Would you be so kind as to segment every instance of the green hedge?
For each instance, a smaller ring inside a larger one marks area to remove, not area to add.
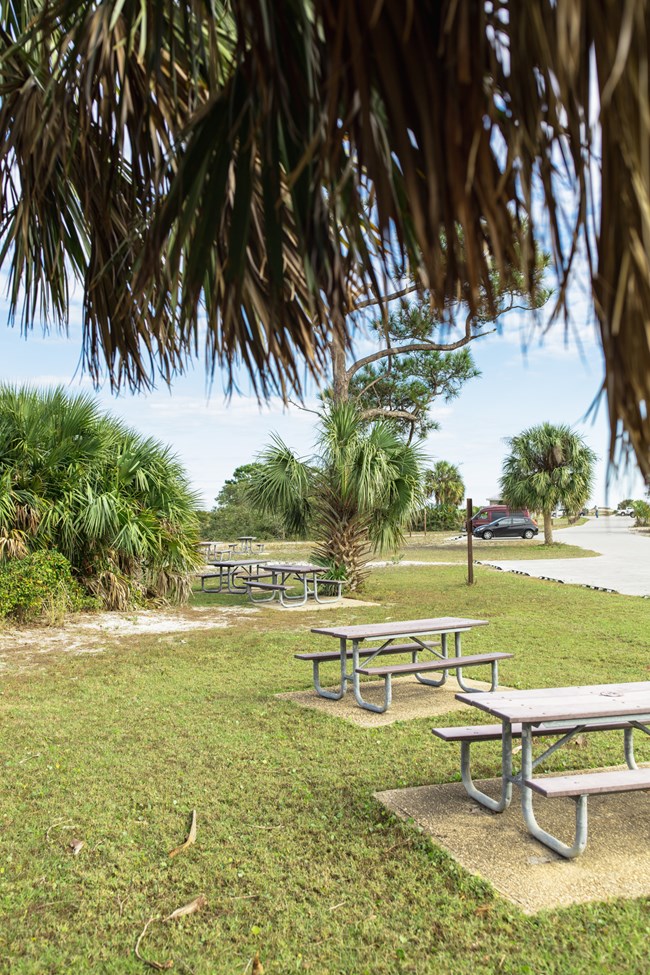
[[[465,512],[454,505],[446,504],[436,505],[427,506],[427,529],[431,531],[444,531],[449,530],[458,531],[462,529],[465,521]],[[417,531],[423,531],[424,527],[424,512],[420,511],[414,519],[412,526],[412,530]]]
[[[9,620],[20,623],[54,623],[60,621],[66,613],[95,605],[94,601],[89,599],[72,575],[69,561],[59,551],[36,551],[23,558],[13,558],[0,562],[0,620]]]

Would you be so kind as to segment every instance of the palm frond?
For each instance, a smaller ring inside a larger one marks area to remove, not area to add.
[[[288,532],[300,534],[304,532],[309,521],[311,510],[312,472],[310,466],[298,458],[277,435],[273,435],[271,445],[260,454],[260,464],[252,474],[247,490],[250,500],[265,512],[283,515]]]
[[[205,312],[207,366],[247,370],[260,394],[301,388],[303,371],[322,371],[330,338],[345,342],[344,319],[358,297],[379,291],[379,280],[406,266],[440,312],[461,296],[474,315],[494,314],[496,283],[527,289],[536,307],[536,236],[547,220],[560,282],[559,307],[566,305],[570,275],[582,250],[587,253],[605,360],[612,443],[619,420],[645,477],[650,477],[650,261],[649,71],[650,2],[571,0],[485,3],[480,0],[355,0],[217,0],[209,5],[200,0],[47,0],[0,0],[0,264],[9,266],[11,310],[27,329],[38,319],[66,325],[74,281],[84,288],[84,359],[95,379],[106,369],[114,385],[152,383],[158,371],[168,381],[196,351]],[[543,220],[533,204],[542,192]]]

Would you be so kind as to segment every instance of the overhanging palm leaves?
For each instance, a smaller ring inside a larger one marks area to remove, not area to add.
[[[145,595],[180,601],[188,597],[191,571],[200,562],[195,545],[198,536],[197,503],[179,463],[158,442],[140,437],[117,421],[101,415],[90,396],[68,396],[60,389],[44,393],[0,386],[0,557],[17,557],[39,549],[57,548],[70,562],[77,577],[110,608],[122,608]]]
[[[344,319],[360,294],[378,290],[377,275],[393,275],[395,260],[404,261],[438,308],[461,295],[475,313],[482,298],[493,304],[495,271],[503,286],[516,268],[534,288],[535,179],[543,192],[564,299],[566,282],[581,241],[587,249],[605,356],[612,431],[620,418],[646,477],[650,477],[650,313],[649,6],[648,0],[539,0],[487,3],[477,0],[221,0],[209,5],[201,0],[0,0],[0,177],[3,199],[0,259],[10,261],[13,306],[28,327],[41,314],[66,321],[72,277],[83,281],[86,361],[95,376],[105,363],[114,382],[151,383],[157,368],[168,378],[196,351],[204,305],[209,366],[244,364],[260,392],[300,387],[302,363],[318,372],[333,330],[343,339]],[[576,193],[568,214],[562,211],[559,177]],[[592,168],[601,168],[602,206],[593,199]],[[600,109],[601,132],[591,131],[594,109]],[[597,140],[602,167],[591,150]]]

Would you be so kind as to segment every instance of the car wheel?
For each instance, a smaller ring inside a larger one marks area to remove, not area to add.
[[[483,531],[482,538],[485,540],[489,540],[493,538],[493,532],[488,530],[484,532]]]
[[[523,533],[523,538],[527,539],[531,539],[533,537],[534,533],[531,529],[527,530]]]

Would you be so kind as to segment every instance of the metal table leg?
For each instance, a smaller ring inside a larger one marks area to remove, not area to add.
[[[415,675],[416,679],[421,683],[429,686],[438,687],[442,686],[446,683],[448,675],[448,671],[444,670],[441,678],[437,680],[423,677],[417,673]],[[441,633],[441,660],[448,657],[447,633]],[[417,652],[413,652],[413,663],[417,662],[416,657]]]
[[[320,684],[319,665],[319,661],[313,661],[313,671],[314,685],[316,692],[321,696],[333,700],[339,700],[345,695],[349,678],[347,671],[347,642],[344,638],[340,638],[340,686],[339,690],[334,692],[323,689]]]
[[[304,574],[302,579],[303,583],[303,593],[298,596],[289,596],[284,592],[280,591],[280,601],[282,605],[288,608],[292,606],[300,606],[306,604],[308,597],[308,591],[307,574]],[[282,585],[292,573],[282,573]]]
[[[518,782],[521,789],[521,799],[523,816],[527,829],[535,838],[555,852],[568,859],[576,857],[585,849],[587,841],[587,796],[583,795],[572,798],[576,805],[575,830],[575,836],[572,845],[567,845],[551,834],[542,829],[537,823],[533,808],[533,799],[532,790],[525,785],[525,780],[531,778],[534,764],[532,754],[532,724],[522,724],[522,767],[521,776]]]
[[[468,794],[480,804],[494,812],[501,812],[510,806],[512,795],[512,731],[510,722],[503,722],[502,745],[501,795],[499,800],[495,799],[480,790],[474,785],[471,774],[470,761],[470,742],[461,742],[461,776],[463,784]]]

